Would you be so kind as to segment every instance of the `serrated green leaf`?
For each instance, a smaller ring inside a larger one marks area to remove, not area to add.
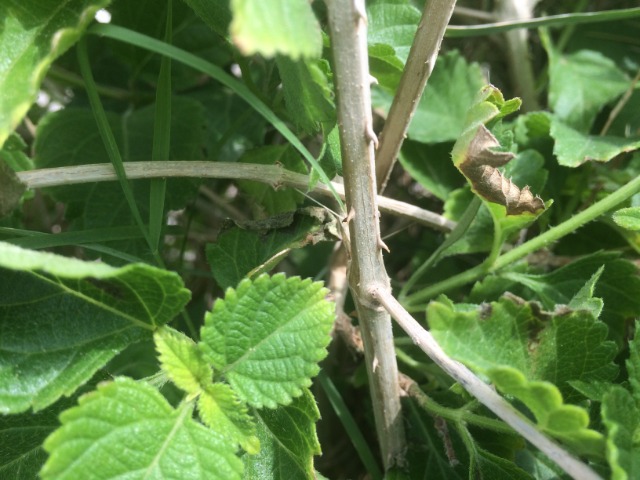
[[[257,203],[256,207],[269,215],[295,210],[305,197],[293,188],[284,187],[276,190],[270,185],[259,182],[241,180],[237,182],[241,189],[250,195]],[[240,162],[266,165],[281,164],[285,169],[300,173],[307,173],[306,166],[296,151],[288,145],[270,145],[251,150],[241,157]]]
[[[234,454],[235,446],[212,431],[192,419],[192,407],[187,404],[175,409],[151,386],[121,377],[112,382],[99,385],[97,390],[80,398],[78,406],[64,412],[61,416],[62,426],[46,439],[44,447],[51,454],[41,472],[42,479],[71,480],[82,478],[106,479],[119,478],[141,479],[145,478],[182,480],[207,478],[224,480],[239,479],[242,474],[242,463]]]
[[[0,32],[0,49],[3,53],[3,60],[0,66],[0,89],[3,93],[0,99],[0,146],[22,119],[35,99],[39,86],[51,63],[79,39],[84,30],[93,19],[94,14],[109,3],[107,0],[69,0],[47,7],[35,1],[22,2],[19,6],[5,1],[0,6],[0,16],[3,20],[3,26]]]
[[[282,88],[286,107],[290,115],[292,122],[308,134],[313,134],[318,132],[323,124],[330,129],[336,120],[334,103],[332,98],[333,94],[320,62],[326,62],[322,60],[312,61],[299,60],[294,61],[287,57],[277,56],[276,61],[282,82]]]
[[[257,422],[257,433],[261,447],[260,452],[256,455],[243,457],[245,468],[244,479],[249,480],[261,478],[272,478],[274,472],[278,472],[277,477],[289,480],[315,480],[313,464],[313,456],[321,453],[320,445],[317,438],[315,425],[320,416],[315,400],[308,390],[304,389],[303,394],[287,406],[281,406],[275,410],[265,409],[254,411]]]
[[[198,400],[198,411],[203,422],[222,436],[235,444],[239,444],[248,454],[253,455],[260,451],[260,442],[256,436],[256,429],[255,422],[249,414],[246,406],[227,384],[217,383],[207,387]]]
[[[189,394],[201,393],[206,388],[211,385],[213,374],[211,367],[205,361],[201,350],[197,347],[196,343],[184,334],[165,326],[157,330],[154,335],[154,339],[160,362],[162,368],[176,385]]]
[[[560,120],[554,117],[551,122],[551,128],[550,133],[555,141],[553,152],[556,156],[560,165],[575,168],[588,161],[608,162],[622,153],[634,151],[640,148],[640,139],[592,135],[585,134],[567,125]]]
[[[303,58],[316,58],[320,57],[322,46],[321,30],[310,4],[307,0],[231,0],[231,9],[234,16],[230,26],[230,33],[234,43],[244,55],[252,55],[258,53],[266,57],[272,57],[279,53],[294,59]]]
[[[626,229],[634,231],[640,231],[640,207],[629,207],[620,209],[613,213],[613,218],[614,222],[620,226]]]
[[[612,480],[619,480],[636,479],[640,474],[640,443],[637,439],[640,435],[640,410],[638,406],[638,394],[635,399],[630,392],[620,386],[616,385],[602,397],[602,413],[603,421],[607,429],[607,459],[612,471]]]
[[[132,264],[122,268],[115,268],[105,264],[71,259],[52,254],[29,251],[0,242],[0,329],[4,333],[0,337],[0,413],[23,412],[32,406],[34,410],[40,410],[62,396],[71,394],[109,360],[131,343],[150,337],[154,329],[170,321],[186,304],[190,296],[178,274],[142,264]]]
[[[224,299],[216,300],[212,312],[206,314],[200,345],[208,359],[219,373],[225,377],[242,400],[257,408],[265,407],[274,408],[279,404],[286,404],[303,393],[303,388],[311,385],[311,378],[320,371],[317,363],[325,357],[334,315],[333,305],[324,298],[327,292],[320,283],[293,277],[287,279],[282,273],[272,277],[262,275],[253,281],[244,279],[236,289],[227,289]]]
[[[564,404],[563,395],[569,399],[575,393],[567,382],[574,380],[612,380],[618,372],[612,361],[616,353],[615,343],[606,341],[607,328],[588,312],[582,311],[553,315],[547,320],[536,319],[529,304],[517,305],[505,299],[477,309],[457,308],[446,299],[430,303],[427,310],[431,331],[438,342],[449,355],[488,377],[502,391],[519,399],[533,412],[540,427],[584,452],[598,454],[602,447],[602,437],[598,432],[588,429],[589,413],[578,406]]]
[[[558,119],[580,132],[588,132],[598,112],[607,104],[626,91],[629,87],[630,81],[625,73],[618,68],[613,61],[598,52],[589,50],[582,50],[566,55],[559,54],[547,41],[546,47],[549,57],[549,103]]]
[[[215,279],[219,286],[224,289],[235,286],[246,276],[252,278],[273,268],[288,254],[290,250],[331,238],[331,233],[335,227],[335,220],[325,209],[310,207],[294,212],[290,212],[249,224],[248,222],[241,223],[221,232],[215,243],[206,245],[206,255]],[[268,222],[281,218],[286,221],[280,224]]]

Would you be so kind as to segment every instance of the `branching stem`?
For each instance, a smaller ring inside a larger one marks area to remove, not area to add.
[[[370,293],[372,286],[390,293],[390,286],[382,255],[383,244],[380,236],[374,162],[374,150],[377,140],[373,131],[364,0],[327,0],[333,55],[333,69],[337,100],[338,122],[340,136],[350,239],[350,259],[349,284],[358,313],[365,353],[365,361],[372,400],[377,433],[385,469],[403,463],[406,445],[400,400],[400,391],[390,315],[372,299]]]
[[[236,179],[257,181],[275,186],[285,185],[303,190],[307,189],[311,179],[306,175],[290,171],[276,165],[268,165],[199,161],[146,161],[142,162],[124,162],[124,168],[128,179],[174,178],[183,177]],[[118,180],[111,164],[94,164],[17,172],[16,175],[27,188],[32,189],[77,184]],[[377,195],[378,206],[382,212],[406,218],[438,230],[448,232],[455,228],[455,223],[433,212],[419,208],[407,203]],[[317,184],[313,191],[331,198],[333,194],[326,184]],[[343,185],[332,181],[331,186],[343,199],[345,194]]]

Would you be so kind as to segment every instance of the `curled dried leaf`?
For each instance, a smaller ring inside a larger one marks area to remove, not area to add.
[[[498,141],[485,126],[481,124],[469,145],[466,158],[457,166],[471,183],[474,191],[487,200],[505,206],[508,215],[518,215],[524,213],[536,214],[545,208],[544,203],[540,197],[533,195],[528,186],[521,189],[509,179],[505,178],[498,168],[506,164],[514,157],[513,153],[507,152],[498,152],[491,149],[499,146]]]

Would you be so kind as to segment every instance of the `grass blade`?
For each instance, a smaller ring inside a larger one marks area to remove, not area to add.
[[[88,33],[103,36],[134,45],[171,58],[189,66],[210,76],[232,90],[243,99],[268,121],[299,151],[321,178],[322,182],[327,185],[338,205],[344,212],[344,204],[331,184],[330,180],[316,159],[282,120],[275,115],[271,109],[254,94],[242,83],[234,78],[219,67],[205,60],[174,46],[153,38],[122,27],[106,24],[97,24],[88,29]]]
[[[77,55],[82,76],[85,82],[86,91],[98,126],[99,132],[110,159],[122,188],[125,197],[135,221],[149,244],[149,240],[148,231],[143,222],[130,184],[127,178],[122,159],[114,136],[109,125],[104,109],[101,102],[91,70],[86,47],[86,42],[83,38],[78,44],[77,49]]]

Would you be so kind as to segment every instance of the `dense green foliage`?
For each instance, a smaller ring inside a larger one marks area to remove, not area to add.
[[[321,283],[338,270],[333,246],[344,236],[344,204],[329,181],[343,174],[325,3],[302,0],[68,0],[45,6],[33,0],[0,4],[0,321],[0,478],[308,479],[383,478],[374,420],[351,299],[336,313],[334,300],[342,293]],[[490,383],[541,430],[605,478],[632,479],[640,476],[640,277],[637,266],[640,249],[640,57],[637,46],[638,7],[609,16],[580,17],[581,12],[606,12],[607,2],[541,2],[534,11],[543,20],[528,32],[529,57],[515,59],[508,54],[517,38],[493,29],[450,28],[384,195],[442,214],[457,226],[446,233],[388,212],[381,219],[387,269],[396,297],[433,335],[444,351]],[[409,446],[404,463],[387,474],[388,478],[550,479],[567,477],[555,463],[531,446],[431,362],[400,330],[394,340],[401,372],[414,381],[402,403]],[[397,91],[424,2],[408,0],[367,1],[369,60],[376,131],[380,130]],[[111,164],[116,175],[108,181],[66,179],[56,184],[30,190],[27,174],[61,166],[69,174],[92,164]],[[492,3],[466,0],[452,19],[468,27],[501,13]],[[177,161],[177,174],[132,180],[127,173],[128,162]],[[254,174],[196,178],[190,160],[254,168]],[[92,21],[103,7],[111,15],[108,25]],[[298,176],[272,178],[274,167]],[[617,2],[616,8],[633,7],[635,2]]]

